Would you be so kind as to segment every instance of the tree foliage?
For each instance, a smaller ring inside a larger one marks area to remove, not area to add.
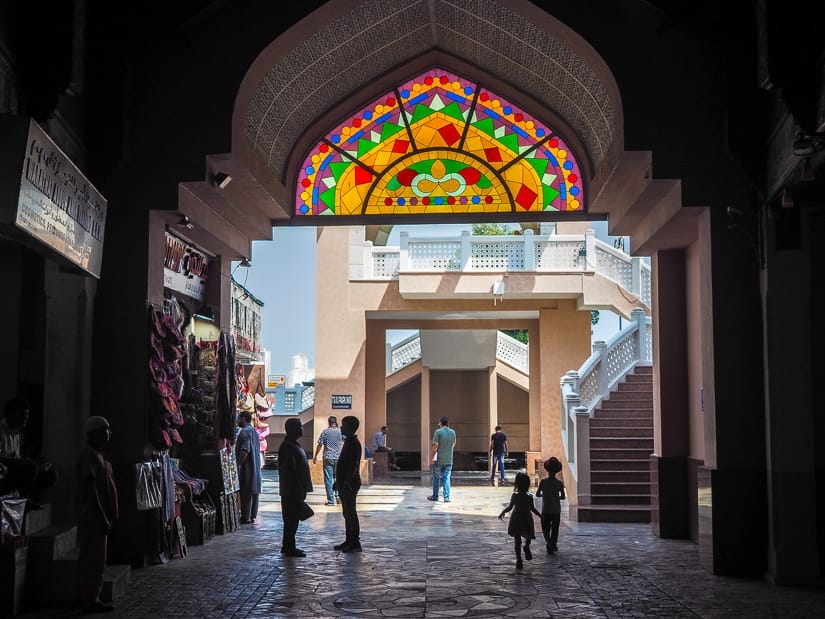
[[[474,223],[472,226],[472,235],[477,236],[503,236],[512,234],[512,230],[508,224],[482,223]]]
[[[524,329],[519,330],[502,330],[503,333],[511,337],[524,344],[528,344],[529,342],[528,331]]]
[[[594,326],[599,322],[600,314],[599,310],[592,310],[591,313],[591,326]]]

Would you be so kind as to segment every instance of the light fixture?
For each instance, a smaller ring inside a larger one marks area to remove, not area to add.
[[[210,179],[212,184],[220,189],[224,189],[233,181],[232,176],[222,172],[217,172],[210,175]]]
[[[497,281],[492,284],[492,292],[494,304],[495,306],[498,301],[504,300],[503,299],[506,287],[504,281]]]
[[[185,228],[190,230],[194,228],[194,223],[193,225],[187,215],[182,215],[178,221],[177,225]]]
[[[244,257],[240,262],[238,266],[244,268],[248,268],[252,266],[252,264],[248,259]]]

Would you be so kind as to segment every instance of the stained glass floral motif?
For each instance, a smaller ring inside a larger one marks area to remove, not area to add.
[[[380,97],[325,135],[311,150],[298,174],[295,216],[440,214],[575,211],[584,211],[584,189],[578,165],[565,142],[549,128],[494,93],[442,69],[434,68]]]

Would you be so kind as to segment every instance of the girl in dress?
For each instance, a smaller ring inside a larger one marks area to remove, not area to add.
[[[504,515],[513,510],[508,527],[508,534],[514,538],[515,542],[514,546],[516,557],[516,569],[523,569],[522,554],[522,537],[524,541],[524,558],[528,560],[533,559],[530,547],[531,540],[535,539],[535,531],[533,513],[541,518],[541,513],[534,507],[533,495],[528,492],[530,485],[530,477],[525,473],[517,473],[514,483],[515,491],[512,495],[509,505],[499,514],[499,519],[503,519]]]

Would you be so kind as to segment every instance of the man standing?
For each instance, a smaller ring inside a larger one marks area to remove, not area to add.
[[[97,613],[114,611],[114,607],[101,601],[99,597],[102,587],[107,554],[107,537],[118,517],[118,499],[111,464],[103,453],[101,448],[111,440],[111,429],[106,417],[92,416],[87,420],[85,428],[87,441],[79,456],[77,466],[77,525],[78,567],[77,582],[79,598],[84,613]]]
[[[235,449],[240,489],[241,509],[241,524],[252,524],[257,517],[259,497],[262,490],[261,453],[258,433],[251,424],[252,412],[242,410],[238,417],[238,424],[241,429],[236,440]]]
[[[328,427],[322,431],[319,437],[313,459],[315,464],[319,453],[323,447],[323,466],[324,480],[327,500],[326,505],[330,506],[341,502],[338,497],[338,493],[334,488],[336,466],[341,451],[342,435],[341,431],[338,427],[337,418],[331,415],[328,419]]]
[[[504,462],[509,450],[508,451],[507,435],[501,431],[501,426],[496,425],[494,435],[492,433],[489,451],[490,451],[492,464],[490,480],[492,482],[495,477],[497,464],[499,471],[501,483],[505,482]]]
[[[279,490],[283,523],[281,554],[292,557],[305,557],[306,553],[297,547],[295,538],[300,518],[301,511],[306,498],[307,493],[313,491],[308,461],[305,451],[297,441],[303,434],[301,421],[297,418],[290,418],[285,421],[285,437],[279,448],[278,466],[279,470]]]
[[[346,553],[361,552],[360,533],[360,524],[356,504],[358,492],[361,486],[360,465],[362,446],[356,434],[360,423],[356,416],[345,416],[342,420],[342,431],[345,441],[337,465],[337,486],[342,505],[343,516],[345,523],[345,541],[334,546],[334,549]]]
[[[432,470],[432,495],[427,498],[432,501],[438,501],[439,484],[443,485],[443,497],[445,502],[450,502],[450,477],[453,464],[453,452],[456,441],[456,432],[449,426],[447,417],[441,417],[438,427],[433,435],[431,452]]]
[[[374,435],[373,444],[373,452],[386,452],[388,455],[388,468],[391,470],[399,470],[399,467],[397,466],[395,457],[394,450],[388,447],[387,442],[387,426],[382,426],[379,432]]]

